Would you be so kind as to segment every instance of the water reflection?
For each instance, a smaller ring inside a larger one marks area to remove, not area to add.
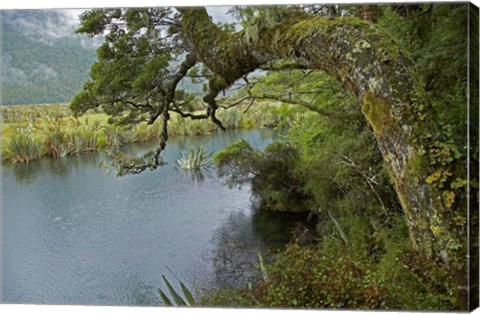
[[[257,242],[251,228],[251,217],[244,213],[232,213],[222,227],[216,231],[213,238],[214,248],[211,253],[211,256],[207,256],[211,263],[213,270],[213,281],[211,285],[218,288],[233,287],[244,287],[249,284],[255,284],[256,279],[259,278],[257,253],[265,250],[264,244]]]
[[[17,182],[21,184],[28,184],[34,182],[38,176],[42,169],[40,162],[34,162],[39,164],[37,165],[39,166],[33,166],[25,164],[10,164],[2,163],[2,168],[7,169],[12,169],[13,171],[14,176]]]
[[[275,230],[291,233],[288,227],[269,227],[261,214],[251,210],[248,188],[230,190],[216,177],[214,169],[193,173],[174,169],[172,165],[178,158],[180,149],[172,139],[163,155],[169,163],[166,167],[138,175],[119,178],[114,175],[105,176],[98,164],[106,157],[102,154],[89,154],[61,159],[46,159],[26,165],[7,165],[2,168],[2,227],[3,232],[2,255],[2,302],[13,303],[128,305],[158,305],[161,301],[155,289],[163,285],[162,274],[169,274],[163,267],[167,264],[188,287],[193,287],[192,280],[184,274],[202,275],[205,280],[199,287],[219,285],[242,285],[254,279],[258,264],[257,251],[267,251]],[[272,132],[250,131],[235,134],[219,133],[214,136],[184,139],[185,147],[204,145],[208,151],[219,151],[234,138],[244,137],[260,149],[269,143],[261,138],[271,139]],[[152,148],[153,144],[129,146],[133,153]],[[278,235],[281,243],[288,241]],[[212,259],[202,259],[206,254]]]
[[[310,229],[314,229],[315,223],[314,221],[307,222],[307,214],[303,213],[296,213],[274,212],[258,208],[254,209],[251,222],[254,234],[258,237],[258,240],[264,243],[268,243],[269,248],[273,250],[283,248],[292,238],[293,232],[298,225],[303,225],[310,230]]]
[[[48,168],[51,174],[58,177],[64,177],[70,174],[71,171],[81,169],[87,166],[98,166],[102,159],[102,155],[97,153],[85,153],[84,155],[65,158],[54,159],[50,158],[45,160],[44,163]]]
[[[251,211],[231,213],[221,227],[216,230],[212,239],[213,248],[205,253],[204,259],[211,264],[213,276],[208,286],[218,288],[228,288],[254,286],[260,283],[261,277],[258,256],[259,252],[267,261],[270,254],[286,246],[292,239],[292,233],[297,225],[306,221],[306,214],[300,214],[282,213],[263,210],[252,205]]]
[[[103,158],[102,154],[96,153],[85,153],[79,156],[74,156],[62,158],[44,158],[40,160],[33,161],[29,164],[13,164],[3,163],[2,166],[5,170],[10,170],[12,171],[16,181],[23,184],[32,184],[43,174],[47,173],[50,175],[57,177],[66,177],[74,170],[82,169],[84,167],[93,165],[97,166]]]
[[[211,179],[215,177],[215,175],[214,171],[210,168],[206,168],[193,170],[193,169],[189,170],[177,169],[176,167],[177,173],[178,175],[183,176],[189,177],[194,183],[202,183],[204,182],[206,178]]]

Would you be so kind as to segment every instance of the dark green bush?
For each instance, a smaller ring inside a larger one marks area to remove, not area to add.
[[[308,204],[309,196],[303,189],[304,183],[302,178],[295,176],[294,171],[296,163],[300,160],[300,155],[298,150],[293,146],[287,142],[276,141],[266,147],[263,152],[252,147],[249,143],[244,140],[240,140],[233,143],[223,151],[218,153],[215,157],[214,161],[218,167],[218,174],[222,177],[226,177],[227,183],[231,186],[240,185],[251,181],[252,193],[261,199],[264,208],[271,210],[297,212],[308,210]]]
[[[407,229],[401,217],[396,216],[393,229],[380,231],[378,240],[385,249],[374,259],[368,252],[369,244],[359,245],[362,240],[357,240],[349,245],[334,237],[326,238],[316,247],[303,247],[296,244],[290,244],[285,251],[280,253],[268,268],[269,281],[249,294],[245,291],[240,292],[242,300],[250,300],[252,306],[273,307],[336,308],[367,309],[398,309],[437,310],[454,309],[454,298],[446,294],[442,294],[424,278],[419,277],[411,267],[411,258],[414,254],[409,245]],[[369,241],[360,237],[365,242]]]
[[[372,134],[362,120],[353,120],[348,124],[314,115],[302,117],[302,122],[290,129],[285,140],[274,142],[263,151],[259,151],[243,140],[235,143],[215,157],[220,173],[232,185],[251,182],[253,191],[262,197],[267,208],[279,210],[306,209],[317,215],[317,245],[301,246],[294,242],[284,251],[270,258],[271,262],[267,268],[269,280],[259,287],[249,289],[223,290],[207,294],[201,303],[208,305],[255,307],[275,307],[436,310],[455,309],[454,300],[449,288],[424,276],[423,271],[428,268],[428,261],[420,261],[412,249],[405,220],[395,193],[383,165],[383,160]]]

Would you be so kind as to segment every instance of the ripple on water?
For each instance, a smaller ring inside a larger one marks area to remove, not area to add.
[[[168,269],[188,285],[214,283],[215,270],[212,266],[212,256],[224,243],[216,236],[222,229],[237,239],[240,229],[247,244],[255,241],[251,220],[249,189],[228,189],[215,175],[215,171],[205,172],[202,181],[193,181],[190,173],[173,169],[171,164],[179,155],[179,144],[173,140],[167,147],[166,155],[170,164],[158,171],[118,178],[113,174],[106,176],[97,165],[102,159],[85,156],[79,156],[62,165],[61,171],[53,166],[56,161],[44,161],[24,167],[20,171],[14,167],[2,168],[2,218],[3,236],[2,259],[3,263],[2,286],[4,302],[55,304],[144,305],[161,305],[156,288],[165,286],[161,275],[166,274],[173,282],[178,282]],[[206,145],[208,151],[215,151],[241,136],[251,139],[261,147],[271,140],[256,131],[189,139],[182,144]],[[131,149],[143,150],[147,147],[141,145]]]

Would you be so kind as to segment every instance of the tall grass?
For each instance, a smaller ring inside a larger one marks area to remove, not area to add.
[[[144,142],[148,140],[148,139],[144,137],[144,132],[142,129],[139,134],[136,128],[132,127],[121,126],[113,125],[107,125],[102,127],[102,131],[106,141],[108,148],[117,148],[123,145],[138,142]]]
[[[59,119],[71,116],[71,112],[66,104],[44,104],[40,105],[19,105],[1,106],[0,111],[2,118],[3,123],[22,123],[29,120],[33,122],[44,117],[48,117],[55,118]]]
[[[226,129],[239,129],[241,125],[242,115],[242,113],[238,110],[234,110],[230,109],[228,110],[224,110],[219,113],[218,118]]]
[[[138,125],[135,127],[135,137],[134,142],[147,142],[156,139],[158,139],[159,135],[159,133],[158,124],[151,125],[145,124],[147,123],[143,123]]]
[[[172,115],[174,117],[169,125],[169,134],[176,136],[196,136],[208,134],[212,133],[215,130],[211,122],[211,121],[203,119],[199,120],[184,119],[177,115]]]
[[[46,156],[57,158],[89,152],[117,148],[125,144],[151,141],[159,138],[162,124],[160,120],[151,125],[144,123],[133,126],[120,126],[108,124],[106,115],[98,113],[87,114],[79,119],[73,117],[67,105],[17,105],[0,107],[3,122],[2,131],[2,160],[18,163],[27,163],[33,160]],[[219,109],[217,116],[226,129],[232,129],[262,127],[290,127],[303,114],[302,110],[288,108],[277,104],[260,103],[249,108],[248,112],[244,114],[245,106],[234,107],[227,110]],[[169,125],[169,136],[199,136],[216,132],[220,129],[209,120],[194,120],[187,118],[181,118],[178,114],[172,113]],[[203,156],[195,155],[203,153],[202,151],[184,152],[179,164],[183,168],[193,169],[204,166]]]
[[[60,127],[56,127],[52,129],[48,129],[45,133],[44,147],[45,147],[46,154],[56,158],[68,156],[69,152],[69,148],[66,142],[66,135],[64,131]]]
[[[43,153],[43,143],[37,138],[24,133],[18,133],[4,141],[4,149],[3,158],[7,159],[14,163],[28,163],[41,157]]]
[[[98,128],[94,125],[84,125],[74,130],[70,130],[67,134],[67,138],[69,150],[69,154],[73,155],[78,155],[79,153],[96,151],[98,150],[97,141],[97,134]]]

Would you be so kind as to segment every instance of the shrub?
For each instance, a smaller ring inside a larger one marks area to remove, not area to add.
[[[14,163],[28,163],[33,160],[39,159],[43,154],[43,146],[41,141],[36,137],[27,134],[19,133],[7,139],[4,143],[4,158]]]
[[[44,136],[45,135],[44,145],[47,155],[52,156],[56,158],[66,156],[68,153],[68,145],[66,142],[67,134],[59,127],[55,127],[45,130]]]
[[[380,308],[385,306],[384,293],[375,280],[371,280],[372,267],[364,262],[339,254],[333,257],[323,255],[320,250],[309,247],[301,247],[297,244],[292,244],[278,258],[269,270],[270,281],[258,289],[254,294],[259,303],[264,306],[283,307],[338,308]]]
[[[224,150],[215,156],[214,161],[216,163],[219,176],[227,178],[226,181],[230,187],[237,185],[241,185],[247,182],[251,182],[253,194],[262,200],[264,208],[277,211],[286,211],[297,212],[307,210],[309,196],[304,192],[302,179],[295,176],[293,172],[295,165],[299,158],[299,152],[291,145],[287,142],[281,142],[277,141],[267,146],[264,152],[257,150],[244,140],[240,140],[233,143]]]
[[[98,149],[97,144],[97,135],[98,127],[94,125],[85,125],[75,129],[70,130],[67,135],[67,139],[69,147],[69,154],[78,154],[84,152],[96,151]]]
[[[396,216],[394,227],[382,233],[381,245],[384,249],[375,259],[368,252],[368,239],[360,234],[356,244],[348,245],[336,237],[324,238],[318,247],[312,246],[302,247],[295,243],[290,244],[285,251],[278,254],[272,264],[268,266],[269,281],[250,293],[254,306],[279,307],[334,308],[369,309],[436,310],[455,309],[455,299],[444,291],[436,289],[435,283],[429,282],[427,278],[422,278],[410,269],[411,259],[415,255],[410,246],[406,225],[401,216]],[[362,240],[366,242],[363,246],[357,244]]]

